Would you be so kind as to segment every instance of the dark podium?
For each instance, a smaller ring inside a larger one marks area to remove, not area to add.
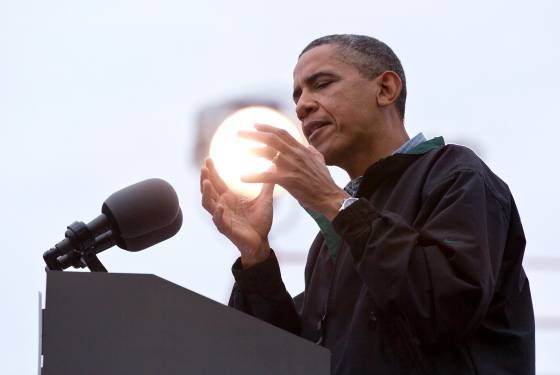
[[[153,275],[47,271],[46,307],[43,313],[42,333],[43,375],[122,374],[205,374],[328,375],[330,370],[330,354],[328,350],[296,336]]]

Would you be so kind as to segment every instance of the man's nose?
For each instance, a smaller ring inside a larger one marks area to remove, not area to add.
[[[309,95],[302,93],[296,105],[296,114],[299,120],[302,121],[311,113],[315,111],[318,107],[317,102]]]

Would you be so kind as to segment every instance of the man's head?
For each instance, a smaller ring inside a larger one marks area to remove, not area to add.
[[[405,73],[400,60],[390,47],[381,41],[372,37],[362,35],[346,34],[337,34],[320,37],[314,40],[305,47],[298,57],[300,57],[309,50],[322,45],[335,45],[341,48],[341,54],[349,64],[353,65],[365,78],[370,79],[374,78],[384,71],[394,71],[399,77],[402,84],[401,92],[395,104],[402,120],[404,120],[406,98],[407,94]]]
[[[405,83],[402,67],[398,59],[388,46],[377,40],[366,36],[344,35],[334,35],[320,38],[310,43],[300,55],[294,71],[294,98],[297,114],[302,123],[304,133],[309,142],[323,154],[328,165],[339,165],[348,171],[355,165],[370,163],[392,151],[406,134],[402,125],[404,113]]]

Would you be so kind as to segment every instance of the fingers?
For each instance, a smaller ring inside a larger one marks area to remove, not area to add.
[[[267,198],[268,199],[272,199],[273,192],[274,190],[275,184],[271,183],[264,183],[260,192],[259,197]]]
[[[281,176],[285,173],[278,168],[278,161],[274,159],[276,159],[277,155],[275,155],[270,159],[273,159],[273,164],[265,171],[263,172],[240,176],[240,180],[243,182],[250,183],[263,183],[260,194],[263,194],[263,189],[265,194],[266,194],[273,190],[275,184],[279,184],[281,180]],[[267,156],[272,155],[269,151]]]
[[[322,161],[323,165],[325,162],[324,156],[313,146],[308,144],[307,149],[311,154],[313,158],[314,157]]]
[[[220,198],[210,179],[201,177],[202,205],[212,216],[212,220],[220,233],[226,234],[227,228],[226,223],[224,217],[224,207],[219,201]],[[208,168],[202,168],[207,170],[202,173],[208,175]]]
[[[219,175],[213,163],[212,159],[208,158],[205,160],[206,174],[207,178],[209,179],[213,186],[216,192],[220,195],[224,193],[229,189],[225,183]]]
[[[219,196],[221,194],[228,188],[218,175],[212,162],[208,157],[205,161],[205,165],[201,168],[200,179],[200,190],[202,194],[202,205],[210,214],[214,214]]]
[[[218,200],[218,195],[210,181],[206,179],[202,183],[202,206],[212,215],[216,214],[215,213]]]
[[[301,145],[287,130],[269,125],[265,124],[254,124],[255,128],[259,131],[276,135],[278,137],[284,141],[287,144],[291,146],[299,146]]]
[[[201,169],[200,176],[199,185],[199,189],[202,194],[203,191],[203,181],[207,179],[207,174],[208,172],[206,167],[205,169],[204,165]]]
[[[238,135],[243,138],[263,143],[272,148],[283,153],[293,152],[303,146],[285,130],[273,127],[268,125],[256,124],[255,127],[258,131],[239,131]]]
[[[239,131],[238,134],[241,138],[247,139],[259,142],[264,144],[278,151],[285,153],[290,151],[290,146],[283,140],[277,136],[273,134],[261,132],[253,131]]]
[[[278,151],[273,148],[269,147],[257,147],[259,148],[254,148],[250,149],[250,153],[256,156],[264,158],[268,160],[273,160],[274,158],[278,153]]]
[[[226,230],[225,222],[224,217],[224,207],[220,205],[217,205],[215,210],[212,216],[212,220],[214,223],[216,227],[221,233],[225,234]]]

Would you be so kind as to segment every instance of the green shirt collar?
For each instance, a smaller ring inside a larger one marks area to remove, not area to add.
[[[413,155],[423,154],[428,152],[434,149],[441,147],[445,145],[445,142],[443,137],[439,136],[426,141],[416,146],[407,152],[405,153],[408,154],[415,154]]]

